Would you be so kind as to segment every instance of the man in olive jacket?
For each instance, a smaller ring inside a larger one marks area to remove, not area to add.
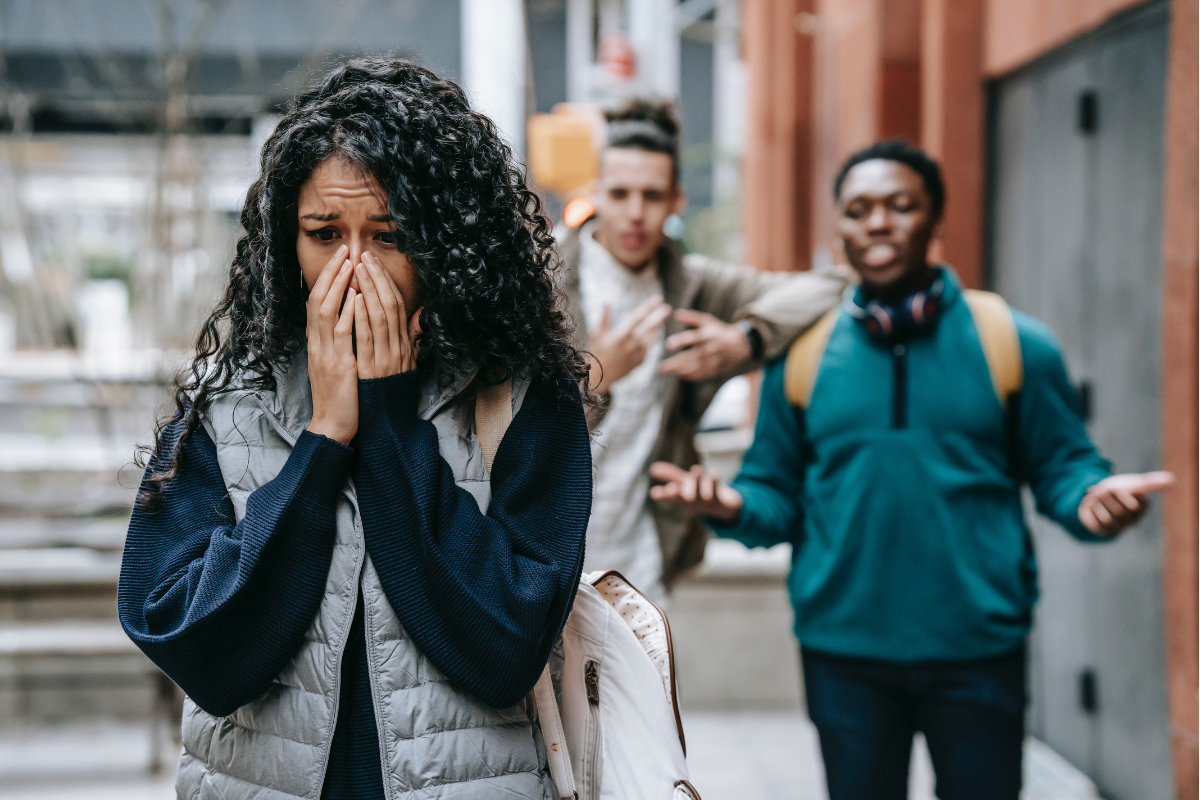
[[[558,231],[563,268],[559,278],[569,316],[575,324],[578,347],[592,357],[591,388],[602,400],[592,418],[595,497],[588,532],[585,570],[616,569],[653,598],[660,599],[674,580],[702,561],[707,532],[695,515],[649,501],[649,464],[665,460],[687,469],[700,461],[693,441],[699,421],[723,382],[778,354],[838,302],[848,280],[844,273],[773,273],[727,264],[699,255],[684,256],[678,244],[662,233],[667,217],[681,211],[686,200],[678,183],[678,126],[670,105],[635,99],[608,116],[607,140],[593,197],[595,215],[581,226]]]

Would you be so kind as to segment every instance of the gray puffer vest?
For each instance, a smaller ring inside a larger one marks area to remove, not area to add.
[[[363,600],[367,658],[379,740],[385,795],[389,800],[506,797],[551,800],[554,793],[532,699],[500,710],[455,689],[407,636],[388,601],[366,549],[353,485],[349,480],[338,505],[336,538],[323,600],[298,652],[262,696],[226,717],[216,718],[186,700],[182,727],[183,749],[176,781],[177,797],[192,800],[251,798],[258,800],[320,800],[338,710],[341,660],[361,588]],[[306,359],[303,353],[279,376],[277,392],[232,391],[213,401],[204,423],[216,447],[221,470],[239,521],[250,493],[279,474],[295,441],[311,420],[312,410]],[[444,391],[428,381],[418,411],[437,427],[440,453],[452,468],[457,484],[472,494],[484,512],[490,499],[490,485],[473,422],[474,394],[469,374]],[[529,382],[513,381],[513,413],[520,407]]]

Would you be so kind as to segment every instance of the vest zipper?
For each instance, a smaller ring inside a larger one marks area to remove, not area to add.
[[[896,344],[893,348],[893,377],[894,383],[893,390],[892,419],[891,428],[896,429],[907,428],[907,401],[906,348],[905,344]]]
[[[322,755],[321,784],[322,790],[327,773],[333,737],[332,732],[336,727],[340,709],[340,690],[343,677],[341,667],[342,655],[349,642],[349,627],[347,627],[347,635],[342,644],[338,660],[337,679],[333,688],[333,701],[330,707],[330,735],[325,743]],[[369,644],[367,610],[361,590],[361,579],[366,555],[365,536],[362,547],[358,554],[355,572],[358,589],[355,600],[356,604],[361,600],[364,604],[364,641],[368,665],[368,673],[372,680],[372,700],[374,705],[375,685]],[[267,407],[262,397],[256,394],[256,402],[269,423],[290,447],[295,447],[296,439]],[[389,769],[384,737],[378,714],[376,714],[381,753],[385,795],[389,798],[394,794],[387,779]],[[349,485],[343,487],[342,494],[351,504],[354,511],[354,524],[356,533],[362,535],[360,514],[355,493],[352,488],[352,481],[347,480]]]
[[[584,762],[582,773],[582,800],[600,800],[600,749],[601,739],[600,724],[599,663],[590,659],[585,665],[585,684],[589,710],[586,730]]]

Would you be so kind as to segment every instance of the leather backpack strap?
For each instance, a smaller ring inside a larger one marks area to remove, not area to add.
[[[963,295],[973,318],[997,397],[1002,407],[1007,408],[1010,396],[1021,390],[1023,383],[1023,364],[1019,337],[1009,306],[1000,295],[990,292],[975,290],[964,290]]]
[[[501,441],[512,420],[512,384],[511,379],[495,386],[478,385],[475,403],[475,419],[476,433],[479,440],[487,471],[490,477],[495,456]]]
[[[811,399],[818,369],[833,329],[840,312],[840,306],[829,311],[791,345],[785,363],[784,385],[786,397],[791,404],[802,409],[807,409]]]
[[[555,695],[549,665],[543,671],[533,691],[534,699],[537,709],[540,728],[546,751],[550,774],[556,786],[558,797],[563,800],[573,800],[576,796],[576,786],[568,749],[566,737]]]

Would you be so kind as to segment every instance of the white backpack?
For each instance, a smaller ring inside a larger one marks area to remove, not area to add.
[[[666,800],[701,800],[688,780],[683,728],[679,711],[669,624],[665,614],[616,571],[583,575],[562,638],[565,657],[561,687],[561,709],[556,699],[548,665],[533,691],[552,776],[560,798],[585,800],[651,798]],[[480,387],[475,401],[476,430],[489,474],[497,448],[512,418],[511,387],[508,382],[496,387]]]

